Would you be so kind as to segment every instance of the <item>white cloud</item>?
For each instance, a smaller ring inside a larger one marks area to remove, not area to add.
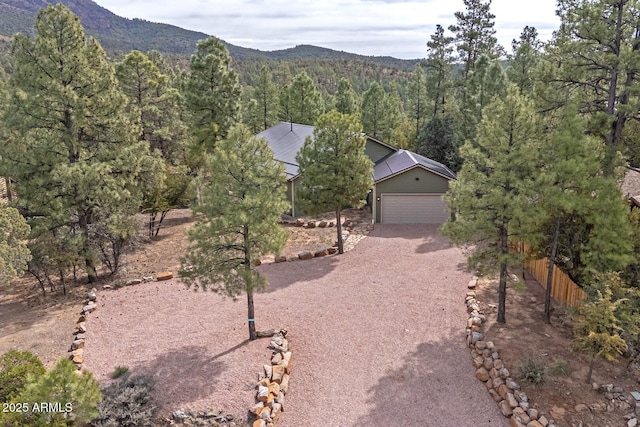
[[[417,58],[426,56],[426,43],[438,23],[446,27],[455,22],[454,12],[464,10],[463,0],[326,0],[322,1],[312,0],[218,0],[214,2],[203,0],[183,0],[179,2],[164,0],[97,0],[100,5],[121,16],[171,24],[217,36],[232,44],[264,50],[273,50],[286,48],[301,44],[310,44],[367,55],[387,55],[403,58]],[[493,0],[492,11],[496,16],[496,26],[499,42],[509,49],[511,39],[518,37],[524,25],[536,25],[542,39],[549,39],[553,30],[558,27],[558,21],[554,14],[555,0],[539,0],[535,2],[524,0]]]

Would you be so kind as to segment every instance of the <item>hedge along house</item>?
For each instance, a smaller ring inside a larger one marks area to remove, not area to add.
[[[398,149],[368,136],[364,153],[374,162],[374,185],[370,193],[369,202],[372,208],[372,221],[376,223],[424,223],[443,224],[449,216],[446,203],[442,200],[442,196],[448,189],[450,180],[456,179],[456,174],[442,164],[407,150]],[[295,200],[296,194],[296,186],[300,176],[296,156],[299,150],[303,147],[306,137],[313,137],[313,126],[282,122],[256,135],[268,141],[276,159],[284,164],[287,177],[287,195],[292,207],[292,215],[296,216]]]

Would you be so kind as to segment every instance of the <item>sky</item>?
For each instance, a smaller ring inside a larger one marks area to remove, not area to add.
[[[120,16],[170,24],[215,36],[235,45],[263,50],[285,49],[301,44],[308,44],[365,55],[388,56],[405,59],[422,58],[426,56],[426,45],[437,24],[447,27],[456,22],[454,12],[465,10],[463,0],[178,0],[95,0],[100,5]],[[519,37],[523,27],[527,25],[536,27],[542,40],[547,41],[560,24],[555,14],[555,0],[492,0],[491,11],[496,16],[495,25],[498,42],[510,52],[511,40]]]

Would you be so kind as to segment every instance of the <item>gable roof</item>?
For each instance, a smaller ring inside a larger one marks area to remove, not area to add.
[[[421,167],[431,172],[450,180],[457,179],[456,174],[443,164],[410,151],[402,149],[400,149],[395,152],[388,155],[378,161],[374,166],[374,180],[376,183],[401,173],[416,166]]]
[[[299,167],[296,159],[296,155],[304,145],[306,137],[313,137],[314,126],[285,122],[281,122],[261,132],[257,136],[265,139],[273,152],[275,159],[283,163],[289,180],[293,180],[299,173]],[[396,148],[374,138],[366,136],[368,140],[375,142],[394,151],[376,162],[374,166],[374,182],[378,182],[414,167],[419,166],[447,179],[456,179],[455,173],[440,163],[410,151]]]
[[[283,163],[288,179],[291,179],[298,175],[299,168],[296,160],[296,156],[304,144],[306,137],[313,137],[314,126],[285,122],[281,122],[257,134],[257,137],[262,137],[267,141],[274,154],[275,159]]]

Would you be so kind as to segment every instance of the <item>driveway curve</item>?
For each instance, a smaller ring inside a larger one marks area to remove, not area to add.
[[[290,338],[295,360],[284,414],[279,423],[280,427],[320,426],[503,426],[508,424],[480,381],[476,380],[465,340],[466,310],[463,302],[470,274],[465,271],[466,259],[458,248],[453,248],[433,225],[376,225],[375,230],[353,250],[339,257],[265,266],[262,271],[270,281],[269,289],[256,300],[256,307],[266,307],[275,300],[282,301],[279,313],[287,313],[295,327],[291,327]]]

